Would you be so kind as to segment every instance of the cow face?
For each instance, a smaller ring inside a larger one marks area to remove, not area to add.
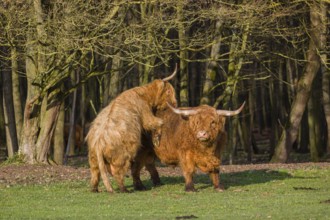
[[[188,116],[189,124],[190,128],[197,140],[207,145],[212,145],[216,140],[218,136],[224,129],[225,121],[225,117],[221,116],[218,115],[215,109],[209,106],[204,105],[194,108],[197,112],[198,113]]]
[[[169,103],[171,105],[175,107],[177,106],[177,103],[175,95],[175,91],[173,87],[168,81],[169,81],[174,78],[177,72],[177,66],[176,64],[175,69],[171,75],[160,80],[155,80],[150,84],[154,85],[151,87],[156,87],[156,91],[154,92],[150,92],[156,94],[156,99],[154,104],[153,105],[154,110],[162,110],[167,108],[167,104]]]
[[[212,107],[207,105],[203,105],[198,107],[188,108],[175,108],[168,104],[168,105],[173,112],[182,116],[184,119],[189,120],[189,128],[191,129],[195,136],[200,142],[210,144],[214,143],[217,137],[224,129],[225,121],[225,117],[229,116],[233,116],[239,114],[242,110],[246,102],[244,102],[239,109],[233,111],[225,110],[217,110]]]
[[[172,85],[168,82],[161,80],[154,80],[154,82],[156,85],[157,86],[156,101],[155,105],[157,110],[166,109],[167,107],[167,103],[168,103],[172,106],[177,106],[177,102],[175,94],[175,91]]]

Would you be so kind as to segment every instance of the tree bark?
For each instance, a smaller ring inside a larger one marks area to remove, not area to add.
[[[18,142],[15,119],[15,114],[13,102],[12,80],[12,76],[11,72],[4,70],[2,71],[3,87],[3,101],[5,120],[6,134],[7,144],[8,156],[11,157],[18,151]]]
[[[13,99],[14,109],[16,126],[17,136],[20,137],[21,131],[22,130],[23,118],[22,106],[20,88],[19,76],[18,67],[18,57],[17,50],[15,46],[11,47],[11,60],[12,66],[11,64],[12,70],[12,81]]]
[[[66,144],[66,148],[64,160],[64,163],[66,166],[68,159],[69,156],[73,156],[75,153],[75,146],[76,142],[75,138],[76,120],[76,116],[77,96],[77,89],[75,89],[72,96],[72,104],[70,117],[69,130],[68,139]],[[74,83],[78,83],[79,79],[79,75],[77,74],[73,71],[71,75],[71,79]]]
[[[65,143],[64,138],[64,132],[65,118],[65,114],[64,103],[62,103],[59,114],[55,129],[54,134],[54,147],[53,145],[54,153],[54,159],[55,163],[61,165],[63,164],[64,154]]]
[[[150,55],[153,53],[147,48],[143,48],[143,46],[140,50],[141,55],[140,55],[143,59],[143,64],[140,64],[140,85],[144,85],[148,83],[150,74],[152,69],[152,67],[154,64],[155,57]],[[148,3],[148,1],[143,2],[145,3],[141,3],[140,7],[141,13],[141,19],[142,23],[146,23],[145,20],[150,16],[152,16],[154,9],[154,8],[152,3]],[[152,31],[150,25],[146,24],[146,41],[150,43],[151,44],[153,44],[154,38],[153,40]]]
[[[49,163],[48,158],[50,147],[51,142],[54,132],[58,117],[61,104],[57,103],[50,107],[46,110],[43,122],[41,126],[40,134],[38,136],[38,140],[36,144],[36,148],[37,152],[36,153],[36,157],[37,161],[43,163],[47,164]]]
[[[112,64],[112,69],[114,70],[111,75],[110,81],[109,98],[109,102],[112,100],[119,94],[120,90],[119,79],[120,81],[120,69],[122,66],[120,58],[120,54],[117,54],[114,58]]]
[[[312,94],[309,99],[307,107],[308,107],[308,116],[309,136],[309,142],[311,158],[313,162],[318,162],[320,158],[319,157],[319,149],[320,140],[319,119],[319,115],[320,115],[316,108],[318,107],[316,102],[316,97],[312,96],[314,95]]]
[[[185,26],[184,25],[184,13],[183,9],[184,5],[183,1],[178,1],[177,6],[177,10],[178,30],[179,40],[180,50],[179,54],[180,58],[180,106],[188,106],[189,104],[188,83],[188,65],[187,61],[188,57],[187,44],[186,33],[187,31]]]
[[[40,105],[38,102],[39,96],[39,92],[37,87],[33,85],[33,80],[35,79],[37,70],[35,65],[36,55],[35,46],[33,43],[34,41],[31,35],[28,32],[27,36],[26,53],[27,54],[25,64],[26,68],[27,88],[27,98],[25,106],[24,111],[23,125],[20,140],[19,153],[24,156],[24,160],[28,163],[36,163],[35,153],[36,151],[35,146],[37,139],[39,128],[39,118],[38,116],[40,112]]]
[[[5,137],[6,133],[5,124],[6,124],[5,120],[4,116],[5,118],[4,111],[5,111],[4,108],[0,107],[0,143],[5,143]],[[0,90],[0,106],[4,106],[4,101],[3,92],[4,91]],[[2,89],[2,78],[0,78],[0,86]],[[3,147],[1,144],[0,147]]]
[[[203,87],[202,96],[200,103],[201,104],[210,104],[211,100],[211,96],[210,92],[213,86],[213,83],[215,80],[217,65],[217,60],[219,56],[221,41],[220,29],[222,24],[222,21],[218,20],[220,21],[217,21],[215,26],[216,30],[216,32],[218,35],[217,39],[215,39],[216,43],[213,44],[211,48],[211,52],[210,56],[211,60],[207,65],[206,70],[205,79]]]
[[[327,149],[327,154],[330,154],[330,71],[329,60],[328,54],[329,56],[329,51],[327,52],[326,50],[327,36],[329,40],[329,37],[327,33],[327,25],[329,21],[328,17],[327,16],[328,9],[327,5],[323,2],[321,2],[321,7],[320,14],[322,22],[321,33],[322,34],[321,41],[321,45],[320,56],[322,65],[321,66],[322,77],[323,105],[327,127],[327,144],[326,151]]]
[[[323,108],[324,110],[327,127],[327,131],[326,129],[327,135],[327,145],[326,143],[327,149],[327,154],[330,154],[330,73],[329,69],[325,68],[323,64],[322,71],[322,79],[323,103]],[[326,60],[326,55],[322,55],[324,60]]]
[[[277,163],[282,162],[287,162],[290,154],[292,150],[292,146],[297,137],[300,124],[302,116],[307,104],[309,98],[312,85],[314,79],[320,67],[320,58],[318,54],[318,51],[320,47],[318,43],[321,38],[320,25],[322,24],[321,17],[319,13],[320,9],[319,3],[313,2],[310,6],[310,34],[309,47],[306,55],[307,61],[305,70],[300,78],[298,82],[297,92],[292,105],[288,121],[286,124],[285,128],[282,132],[280,139],[276,147],[274,156],[272,158],[271,162]]]
[[[72,104],[71,109],[70,119],[69,128],[69,133],[66,148],[67,146],[66,157],[65,157],[67,160],[67,156],[73,156],[75,155],[76,137],[75,139],[76,127],[76,117],[77,97],[77,89],[75,89],[71,97]],[[71,81],[77,83],[79,79],[77,79],[78,75],[75,71],[72,71],[70,75],[71,75]]]
[[[24,110],[23,126],[20,141],[20,147],[19,152],[24,156],[24,160],[28,163],[32,163],[32,164],[37,162],[37,155],[36,144],[38,139],[40,114],[40,90],[35,84],[35,80],[39,73],[44,71],[45,67],[45,60],[44,55],[46,54],[43,50],[41,43],[45,44],[45,34],[44,25],[42,17],[43,17],[41,2],[40,0],[31,0],[31,3],[33,3],[34,13],[34,19],[29,20],[29,29],[27,33],[26,50],[26,62],[27,94],[27,98]],[[34,26],[35,23],[37,23],[37,43],[33,32],[35,31]]]

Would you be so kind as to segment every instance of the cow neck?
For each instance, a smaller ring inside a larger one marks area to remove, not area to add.
[[[154,94],[150,93],[152,92],[148,92],[149,90],[148,85],[150,84],[148,84],[144,86],[137,87],[133,90],[141,99],[147,102],[149,106],[153,107],[155,105],[154,101],[155,97],[154,99]]]

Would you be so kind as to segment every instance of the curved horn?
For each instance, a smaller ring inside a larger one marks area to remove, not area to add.
[[[177,72],[177,64],[176,64],[174,72],[169,76],[161,80],[165,82],[166,81],[168,81],[172,79],[172,77],[173,79]]]
[[[226,116],[233,116],[239,114],[242,110],[245,104],[245,100],[244,102],[239,109],[233,111],[227,110],[217,110],[217,114],[219,115]]]
[[[172,111],[177,114],[186,116],[193,115],[197,114],[198,112],[198,110],[188,109],[181,109],[175,108],[172,106],[167,102],[167,104]]]

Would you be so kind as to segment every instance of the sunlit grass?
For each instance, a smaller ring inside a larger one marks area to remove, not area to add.
[[[1,208],[0,219],[186,219],[190,218],[209,219],[330,219],[330,169],[311,168],[307,170],[298,170],[294,171],[282,170],[273,171],[267,170],[222,174],[221,181],[226,187],[225,192],[220,193],[214,192],[207,175],[200,175],[195,178],[197,193],[187,193],[183,191],[184,186],[182,177],[161,177],[163,185],[153,189],[150,181],[146,176],[144,183],[149,187],[147,191],[124,194],[118,192],[111,195],[105,192],[97,193],[89,192],[88,182],[66,182],[53,184],[25,186],[20,185],[0,188],[0,204]],[[129,190],[133,190],[131,178],[126,178],[126,184]],[[102,183],[100,188],[104,190]]]

